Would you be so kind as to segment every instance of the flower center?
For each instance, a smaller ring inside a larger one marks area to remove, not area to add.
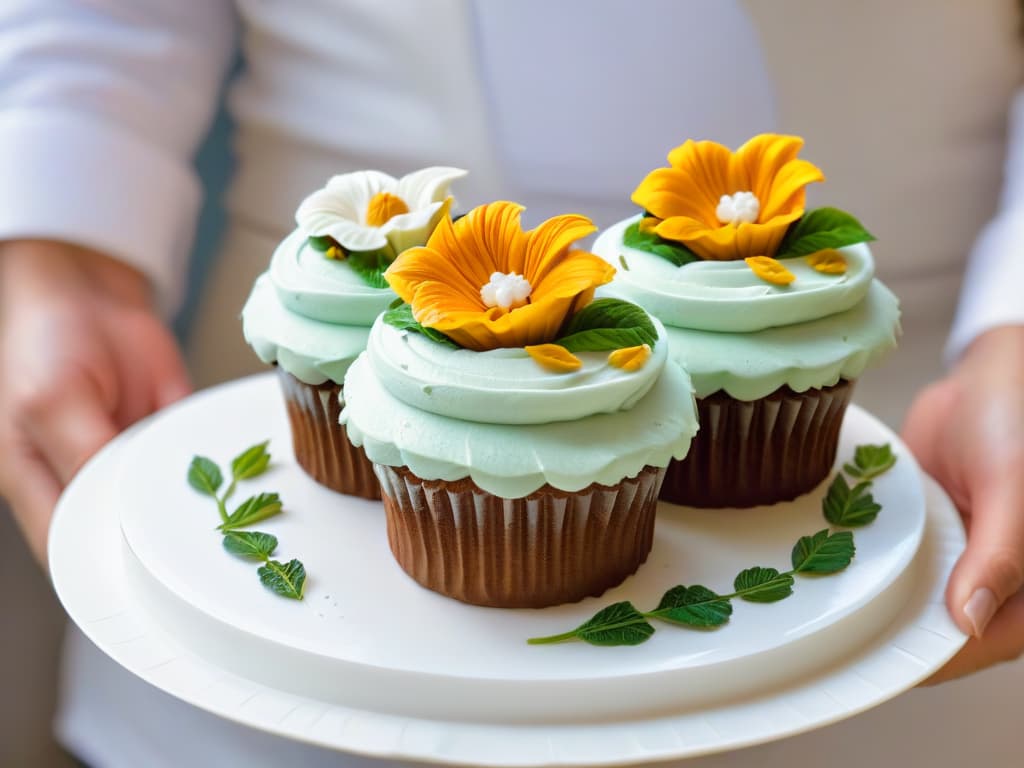
[[[760,209],[760,203],[757,197],[750,191],[739,191],[731,195],[722,195],[716,210],[716,215],[720,223],[737,226],[741,223],[753,223],[757,221]]]
[[[529,282],[523,277],[514,272],[506,274],[498,271],[491,274],[489,282],[480,288],[480,295],[486,307],[499,307],[507,310],[516,308],[526,305],[531,294],[532,288]]]
[[[409,207],[401,198],[388,192],[379,192],[373,196],[369,202],[366,213],[366,222],[368,226],[378,227],[382,226],[395,216],[409,212]]]

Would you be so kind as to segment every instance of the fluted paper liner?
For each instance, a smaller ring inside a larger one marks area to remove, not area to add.
[[[665,470],[649,466],[613,487],[593,484],[578,492],[565,492],[546,485],[523,499],[503,499],[480,489],[472,480],[424,481],[405,469],[378,465],[386,514],[388,540],[394,556],[403,569],[422,586],[467,603],[505,608],[550,606],[599,595],[631,575],[646,560],[652,545],[658,490]]]
[[[798,393],[785,386],[765,397],[750,402],[737,400],[720,391],[697,400],[700,428],[684,460],[670,462],[660,496],[661,500],[697,507],[749,507],[791,500],[815,488],[829,473],[834,463],[842,419],[852,393],[852,381],[841,380],[837,385]]]
[[[341,409],[340,397],[342,386],[332,382],[316,385],[306,384],[278,367],[279,378],[285,398],[292,436],[294,454],[300,466],[317,482],[333,490],[346,494],[375,500],[380,498],[380,488],[371,463],[362,449],[351,445],[344,427],[338,421]]]

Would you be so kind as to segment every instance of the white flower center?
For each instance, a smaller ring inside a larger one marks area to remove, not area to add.
[[[742,223],[751,223],[756,222],[760,209],[760,203],[757,197],[750,191],[739,191],[731,195],[722,195],[716,210],[716,215],[719,221],[724,224],[738,225]]]
[[[507,274],[499,272],[495,272],[491,274],[489,282],[480,289],[481,298],[487,307],[499,307],[503,309],[513,309],[525,305],[532,291],[531,285],[524,277],[513,272]]]

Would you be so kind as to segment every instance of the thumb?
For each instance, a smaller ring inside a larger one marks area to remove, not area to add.
[[[975,637],[981,637],[997,610],[1024,585],[1024,477],[1014,462],[1006,461],[981,477],[971,478],[970,518],[967,548],[954,569],[946,593],[947,605],[951,615],[962,630]]]

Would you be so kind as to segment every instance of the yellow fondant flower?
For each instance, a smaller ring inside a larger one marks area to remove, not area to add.
[[[720,144],[709,141],[689,141],[669,152],[668,159],[671,167],[653,170],[633,193],[632,200],[656,220],[645,222],[643,227],[665,239],[682,243],[702,259],[732,260],[761,255],[774,255],[788,227],[804,213],[806,184],[825,180],[819,168],[796,156],[804,143],[800,137],[765,134],[753,138],[735,152]]]
[[[399,179],[377,171],[362,171],[333,176],[323,188],[309,195],[300,205],[296,213],[296,223],[309,236],[331,238],[348,252],[390,251],[393,256],[412,246],[422,245],[450,205],[449,186],[453,181],[466,175],[462,169],[443,167],[429,167],[409,174]]]
[[[597,229],[588,218],[577,215],[556,216],[527,232],[520,227],[521,205],[502,201],[478,207],[455,222],[443,217],[424,247],[412,248],[400,256],[386,271],[385,277],[398,296],[411,305],[413,316],[422,325],[444,333],[462,347],[479,351],[504,347],[522,347],[555,341],[566,320],[592,300],[595,288],[610,281],[616,269],[593,254],[570,248],[574,242]]]

